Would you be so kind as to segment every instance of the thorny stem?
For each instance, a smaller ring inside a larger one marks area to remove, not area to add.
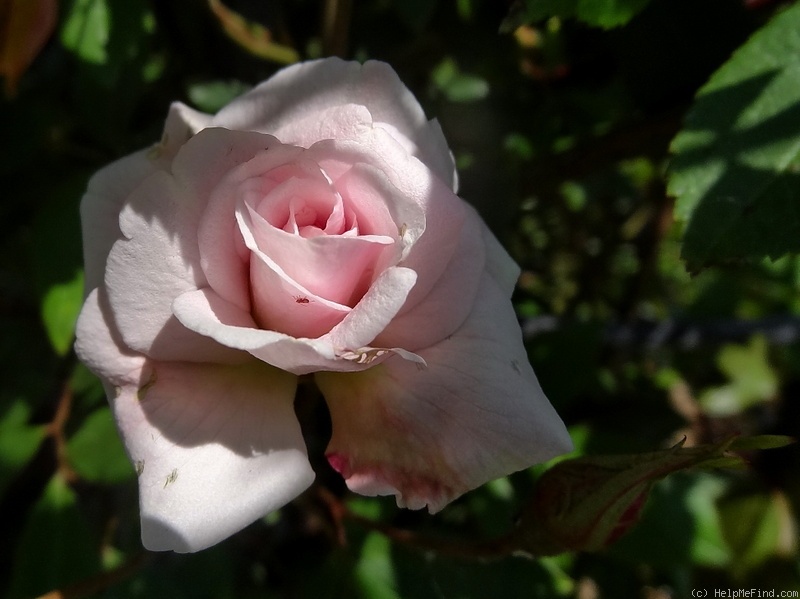
[[[339,542],[345,544],[344,531],[340,521],[347,519],[367,529],[379,532],[394,542],[424,551],[432,551],[445,556],[476,560],[489,560],[505,558],[519,549],[513,533],[494,539],[471,540],[465,539],[450,539],[430,536],[406,529],[399,528],[355,514],[337,497],[325,488],[320,487],[317,492],[322,501],[326,504],[335,523]]]
[[[117,568],[71,585],[63,589],[51,591],[40,596],[36,599],[80,599],[94,595],[115,585],[132,576],[146,563],[150,556],[147,552],[141,551]]]

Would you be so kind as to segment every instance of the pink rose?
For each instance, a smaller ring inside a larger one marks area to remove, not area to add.
[[[360,64],[328,59],[290,66],[211,117],[177,103],[171,107],[161,143],[108,165],[91,179],[82,206],[88,296],[79,320],[76,346],[79,356],[103,380],[130,457],[139,476],[143,544],[153,550],[195,551],[213,545],[300,494],[315,478],[292,407],[299,375],[311,374],[329,405],[333,430],[326,457],[355,493],[396,496],[399,506],[436,511],[461,494],[488,481],[570,450],[566,429],[544,395],[529,364],[510,299],[519,270],[473,209],[457,196],[454,162],[437,122],[426,120],[421,107],[388,65],[376,62]]]

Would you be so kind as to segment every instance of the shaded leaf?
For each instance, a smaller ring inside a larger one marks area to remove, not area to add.
[[[778,257],[787,252],[800,250],[800,176],[796,173],[800,167],[800,38],[796,34],[800,26],[800,5],[796,4],[780,14],[755,34],[711,78],[699,92],[683,129],[673,141],[671,148],[675,155],[670,170],[668,191],[677,198],[676,217],[686,223],[682,255],[693,270],[710,264],[739,259],[758,259],[765,256]]]
[[[249,90],[252,87],[240,81],[233,80],[231,81],[214,81],[192,84],[188,90],[188,95],[193,104],[202,111],[208,113],[215,113],[235,98]]]
[[[718,468],[736,467],[742,464],[741,458],[728,454],[734,439],[732,438],[717,444],[685,448],[680,444],[668,449],[646,453],[625,455],[587,456],[560,462],[550,469],[539,479],[532,499],[524,509],[515,532],[515,541],[521,549],[535,555],[550,555],[573,550],[596,551],[613,543],[637,522],[654,483],[671,473],[695,467]]]
[[[46,435],[46,428],[42,425],[29,425],[30,409],[27,403],[21,399],[13,402],[7,406],[0,420],[0,496],[2,496],[11,481],[35,454]]]
[[[786,499],[778,493],[768,493],[760,488],[732,493],[722,498],[718,503],[722,533],[731,551],[736,570],[750,570],[761,565],[774,556],[791,548],[780,546],[784,544],[794,545],[796,541],[796,526]]]
[[[650,0],[524,0],[513,9],[500,28],[504,31],[512,30],[519,26],[552,17],[567,18],[576,18],[590,25],[607,29],[624,25],[646,7]]]
[[[115,425],[113,417],[109,408],[104,407],[95,411],[87,417],[80,428],[68,442],[67,449],[70,463],[78,474],[89,481],[111,484],[131,479],[135,476],[134,470],[125,452]]]
[[[95,549],[95,543],[78,508],[76,494],[62,477],[57,474],[50,480],[42,495],[32,509],[15,553],[9,595],[11,599],[34,597],[46,592],[89,577],[100,570],[99,554]]]

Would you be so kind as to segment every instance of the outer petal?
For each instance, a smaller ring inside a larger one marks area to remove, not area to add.
[[[124,386],[112,403],[127,449],[139,475],[143,544],[150,550],[198,551],[217,543],[266,514],[286,504],[309,486],[315,477],[307,459],[304,443],[292,406],[296,384],[295,377],[262,364],[252,364],[245,367],[180,363],[153,363],[137,385]]]
[[[185,329],[172,315],[171,302],[184,292],[208,285],[202,266],[198,238],[201,218],[207,208],[209,194],[228,170],[275,142],[274,138],[254,133],[206,129],[193,137],[179,151],[172,164],[172,173],[159,171],[140,184],[130,196],[120,218],[120,227],[126,239],[118,240],[109,254],[105,279],[115,319],[126,345],[155,359],[226,362],[241,360],[241,356]],[[231,268],[240,261],[233,243],[234,230],[231,226],[228,244],[219,248],[232,263]]]
[[[102,284],[107,257],[114,243],[122,237],[119,227],[119,214],[130,193],[146,178],[157,170],[156,163],[147,157],[147,150],[141,150],[109,165],[97,172],[89,181],[87,190],[81,202],[81,216],[85,277],[85,285],[87,292]]]
[[[306,115],[317,115],[332,108],[349,105],[362,105],[369,111],[376,126],[387,125],[390,132],[452,188],[455,189],[455,171],[453,159],[440,128],[435,121],[427,121],[421,106],[388,64],[369,60],[363,65],[334,58],[329,58],[290,66],[280,71],[268,80],[232,102],[216,115],[213,124],[233,129],[254,130],[273,134],[283,142],[307,147],[326,137],[334,125],[328,127],[323,138],[314,119],[307,119]],[[346,134],[353,119],[348,116],[343,121],[342,131]]]
[[[146,361],[145,357],[126,348],[114,326],[104,288],[100,287],[92,291],[86,299],[77,322],[75,349],[82,362],[103,380],[107,387],[120,386],[134,382],[139,378]]]
[[[416,303],[409,302],[374,342],[378,345],[392,347],[403,347],[411,352],[434,345],[453,333],[461,326],[471,311],[483,274],[486,251],[483,239],[484,234],[492,235],[474,211],[470,209],[461,232],[460,241],[450,261],[429,293],[421,300]]]
[[[81,203],[82,236],[84,245],[85,280],[87,292],[101,284],[107,257],[114,242],[122,237],[118,224],[119,214],[125,201],[134,189],[147,177],[158,170],[168,168],[169,163],[179,147],[192,135],[210,122],[211,117],[193,110],[179,102],[171,106],[166,122],[162,142],[153,148],[142,150],[119,160],[103,168],[92,177]]]
[[[330,407],[334,431],[328,449],[329,462],[344,476],[351,490],[368,495],[396,494],[399,506],[436,511],[461,494],[499,476],[506,475],[570,450],[571,444],[564,425],[544,395],[529,364],[511,303],[488,275],[483,278],[474,309],[460,330],[449,339],[418,353],[428,362],[427,370],[395,357],[363,373],[316,373],[316,379]]]
[[[102,288],[89,294],[78,322],[76,350],[81,359],[103,380],[129,453],[139,475],[143,543],[150,550],[196,551],[217,543],[258,518],[290,501],[310,484],[314,476],[307,461],[302,437],[292,409],[296,377],[256,362],[244,367],[153,362],[124,348],[107,313]]]

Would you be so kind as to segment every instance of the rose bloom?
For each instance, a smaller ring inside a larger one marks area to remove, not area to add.
[[[417,101],[387,64],[326,59],[290,66],[211,116],[175,102],[170,108],[161,142],[106,166],[91,179],[81,205],[88,296],[78,322],[76,347],[79,357],[102,379],[139,483],[143,544],[150,550],[198,551],[222,540],[302,493],[314,479],[293,405],[299,375],[310,375],[324,396],[333,422],[326,458],[352,491],[365,495],[395,495],[399,506],[435,512],[469,489],[572,449],[566,429],[543,393],[528,362],[510,297],[520,271],[473,209],[456,195],[455,163],[437,122],[427,120]]]

